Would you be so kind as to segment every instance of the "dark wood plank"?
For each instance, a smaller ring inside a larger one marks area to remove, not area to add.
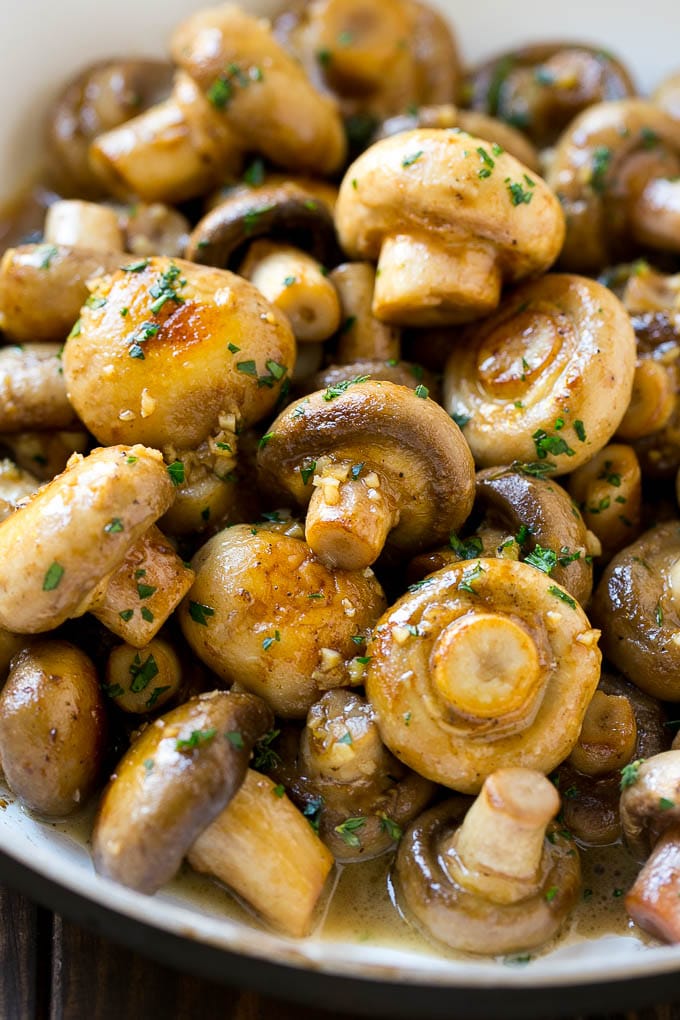
[[[45,982],[41,980],[39,958],[40,948],[45,944],[43,934],[38,932],[41,920],[48,928],[51,920],[46,913],[19,894],[0,887],[0,1018],[10,1020],[42,1020],[46,1011]]]

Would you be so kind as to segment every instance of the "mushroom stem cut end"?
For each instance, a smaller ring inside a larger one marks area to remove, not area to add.
[[[635,923],[654,936],[666,942],[680,943],[680,828],[675,827],[670,829],[661,837],[625,899],[626,910]]]
[[[398,516],[386,491],[380,485],[380,479],[376,477],[376,485],[367,484],[371,477],[370,472],[366,479],[340,481],[332,474],[323,474],[315,480],[315,489],[309,504],[305,528],[305,538],[311,549],[326,566],[348,570],[358,570],[370,566],[380,555],[389,533],[398,521]]]

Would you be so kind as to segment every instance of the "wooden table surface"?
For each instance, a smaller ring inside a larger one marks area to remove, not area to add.
[[[19,894],[0,887],[0,1020],[183,1020],[350,1020],[351,1015],[289,1004],[253,993],[200,980],[161,966],[93,934],[34,904]],[[676,1005],[662,1005],[638,1012],[598,1015],[604,1020],[680,1020],[680,1002]],[[573,1020],[596,1020],[585,1016]]]

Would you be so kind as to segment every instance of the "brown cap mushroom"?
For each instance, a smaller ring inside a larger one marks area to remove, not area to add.
[[[578,603],[549,577],[526,563],[484,558],[445,567],[415,585],[382,616],[367,644],[366,693],[376,712],[381,736],[394,755],[422,775],[464,793],[478,792],[485,777],[499,768],[520,765],[547,773],[567,757],[577,740],[581,725],[599,678],[601,656],[597,646],[598,632],[593,630]]]
[[[585,272],[596,271],[635,252],[640,244],[664,250],[680,251],[680,123],[653,104],[640,99],[627,99],[616,102],[602,103],[588,109],[573,121],[556,146],[547,181],[560,197],[567,219],[567,234],[560,261],[566,269]]]
[[[561,206],[544,182],[502,149],[461,132],[421,129],[388,138],[372,146],[350,166],[343,180],[336,207],[336,225],[341,245],[350,257],[378,260],[378,275],[372,309],[378,318],[399,324],[420,326],[466,322],[489,313],[498,305],[502,284],[547,271],[559,254],[564,236],[564,221]]]
[[[628,678],[645,692],[668,701],[680,701],[680,612],[677,607],[680,596],[680,520],[671,520],[650,529],[611,560],[593,597],[592,610],[593,619],[602,630],[602,643],[605,654]]]
[[[453,948],[486,955],[515,952],[540,946],[554,935],[576,903],[580,886],[580,861],[575,843],[550,822],[559,809],[559,797],[553,785],[540,773],[523,768],[508,768],[496,771],[487,778],[478,797],[466,813],[467,802],[461,797],[428,810],[410,827],[399,846],[394,871],[397,894],[408,913],[425,932]]]
[[[179,613],[182,630],[194,653],[225,681],[236,682],[264,698],[279,715],[302,718],[323,689],[361,682],[363,671],[361,660],[363,637],[386,607],[383,591],[371,572],[331,571],[318,560],[304,541],[264,527],[237,525],[217,534],[199,550],[192,562],[197,578]]]
[[[305,529],[306,539],[316,554],[327,564],[353,570],[365,567],[376,561],[386,541],[401,553],[412,553],[442,541],[468,517],[474,498],[474,471],[470,452],[459,430],[439,405],[428,398],[425,386],[416,391],[388,382],[367,381],[360,377],[305,397],[288,407],[270,426],[268,442],[258,451],[258,469],[264,489],[294,499],[299,505],[308,507]]]
[[[540,148],[554,143],[563,129],[584,109],[596,103],[633,96],[636,90],[628,71],[618,59],[600,49],[579,43],[549,42],[534,44],[507,52],[483,63],[471,71],[463,87],[466,102],[473,110],[485,112],[522,130]]]
[[[263,701],[251,695],[215,691],[190,699],[146,728],[121,760],[101,800],[93,834],[93,854],[96,871],[142,893],[154,893],[175,875],[185,854],[202,831],[217,818],[244,780],[253,743],[272,726],[273,716]]]
[[[541,463],[556,474],[571,471],[591,458],[611,438],[623,416],[631,395],[635,363],[635,337],[627,311],[613,293],[595,281],[567,274],[551,274],[520,287],[505,298],[496,314],[462,333],[445,368],[444,405],[452,416],[465,422],[464,433],[479,467],[489,467],[510,462]]]
[[[626,909],[636,924],[663,941],[680,942],[680,752],[672,750],[654,756],[643,762],[635,762],[623,773],[620,808],[625,840],[632,853],[638,860],[647,861],[625,899]]]

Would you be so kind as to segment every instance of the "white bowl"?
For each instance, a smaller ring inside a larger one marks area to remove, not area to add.
[[[20,809],[0,786],[0,797],[10,801],[0,813],[0,878],[18,885],[50,905],[160,957],[214,977],[224,976],[235,982],[260,983],[268,991],[379,1014],[434,1016],[522,1016],[620,1006],[671,998],[675,972],[680,969],[680,947],[647,947],[631,936],[611,936],[562,948],[519,969],[488,960],[458,960],[391,949],[386,945],[291,941],[222,917],[219,905],[198,908],[190,893],[174,888],[148,899],[95,875],[85,845],[60,827],[41,824]],[[171,28],[184,15],[205,5],[199,0],[119,0],[112,6],[94,6],[82,0],[24,0],[23,4],[4,1],[0,7],[0,37],[3,41],[0,84],[4,105],[0,128],[0,198],[13,194],[38,163],[44,106],[72,73],[96,59],[110,55],[162,55]],[[677,45],[680,9],[673,0],[647,0],[642,10],[629,1],[615,6],[578,0],[559,6],[540,0],[474,0],[473,4],[441,0],[436,5],[449,14],[457,29],[464,58],[470,62],[518,44],[545,39],[574,39],[591,42],[623,57],[633,69],[643,93],[680,66]]]

